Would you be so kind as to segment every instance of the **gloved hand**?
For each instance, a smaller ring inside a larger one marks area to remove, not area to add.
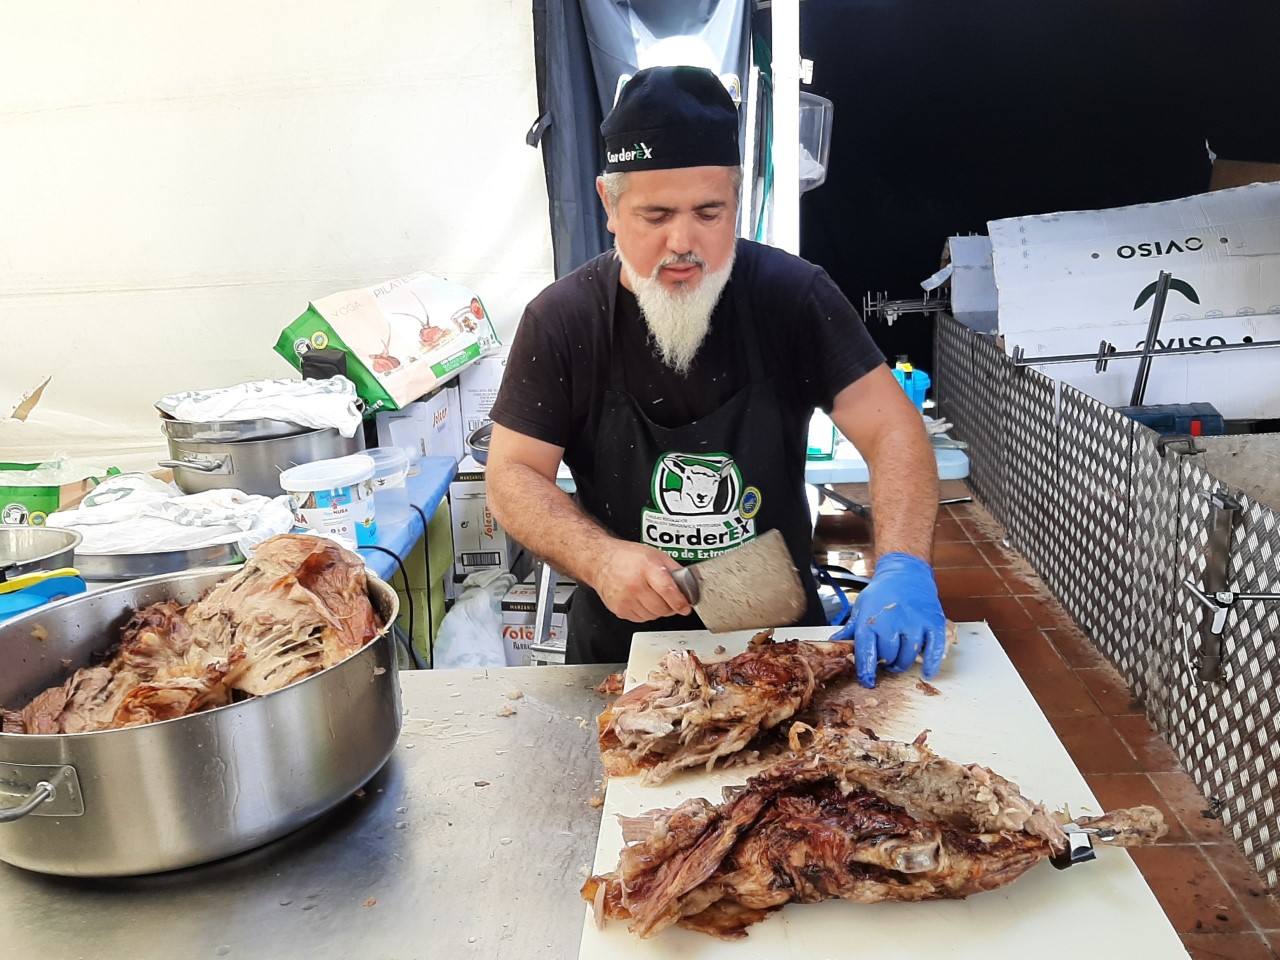
[[[865,687],[874,688],[878,663],[885,662],[890,673],[908,670],[923,650],[923,676],[927,679],[936,676],[946,650],[946,623],[930,564],[906,553],[888,553],[878,559],[871,581],[858,596],[849,622],[832,636],[832,640],[854,640],[857,677]]]

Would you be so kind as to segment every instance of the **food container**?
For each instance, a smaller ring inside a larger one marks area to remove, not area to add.
[[[192,494],[214,489],[238,489],[250,494],[278,496],[282,493],[280,473],[298,465],[358,453],[363,447],[362,437],[344,438],[337,429],[304,430],[287,436],[227,441],[199,440],[169,436],[167,440],[171,459],[160,462],[160,466],[173,469],[175,482],[184,493]]]
[[[165,871],[218,859],[267,843],[307,823],[343,801],[372,777],[390,756],[400,731],[401,708],[395,651],[388,627],[378,637],[342,662],[279,691],[188,716],[142,726],[77,734],[44,735],[0,734],[0,860],[34,871],[72,876],[119,876]],[[191,603],[234,570],[224,568],[169,575],[125,584],[51,604],[0,625],[0,648],[6,652],[5,670],[0,671],[0,703],[15,709],[116,644],[120,628],[136,608],[167,599]],[[395,591],[370,575],[369,596],[384,623],[392,624],[399,608]]]
[[[82,542],[82,536],[77,532],[41,526],[0,526],[0,581],[39,571],[50,571],[73,567],[75,548]]]
[[[403,449],[396,447],[375,447],[365,452],[374,461],[373,487],[377,503],[408,506],[409,500],[405,482],[409,472],[409,457]]]
[[[280,476],[280,484],[290,498],[296,524],[304,530],[336,537],[350,546],[373,544],[376,534],[376,523],[373,493],[374,460],[364,453],[351,456],[305,464],[283,472]]]

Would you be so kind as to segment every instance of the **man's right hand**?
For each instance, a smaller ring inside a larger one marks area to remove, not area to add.
[[[593,586],[607,608],[618,618],[640,623],[668,616],[691,614],[692,608],[672,578],[671,571],[679,569],[681,565],[665,553],[647,545],[614,539],[605,553]]]

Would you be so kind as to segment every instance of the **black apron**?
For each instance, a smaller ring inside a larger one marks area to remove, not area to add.
[[[774,528],[783,533],[809,599],[801,625],[826,625],[812,573],[812,528],[804,484],[804,462],[794,463],[783,438],[783,419],[774,386],[767,376],[755,322],[743,322],[741,333],[750,382],[716,410],[683,427],[665,428],[651,421],[634,398],[622,390],[624,360],[616,348],[616,300],[620,268],[615,261],[608,296],[610,332],[610,389],[605,391],[596,433],[591,474],[574,473],[579,505],[617,538],[654,545],[686,565],[719,553]],[[627,661],[634,632],[704,629],[697,615],[667,617],[638,624],[613,616],[592,589],[579,585],[573,596],[568,618],[567,663],[610,663]],[[731,281],[726,292],[735,298],[735,316],[749,318],[744,296]]]

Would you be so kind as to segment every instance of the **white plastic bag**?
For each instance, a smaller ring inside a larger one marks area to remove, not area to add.
[[[492,570],[472,574],[466,578],[454,606],[445,616],[433,648],[433,669],[492,667],[506,667],[506,658],[502,635],[501,600],[516,582],[515,576],[502,571]]]

